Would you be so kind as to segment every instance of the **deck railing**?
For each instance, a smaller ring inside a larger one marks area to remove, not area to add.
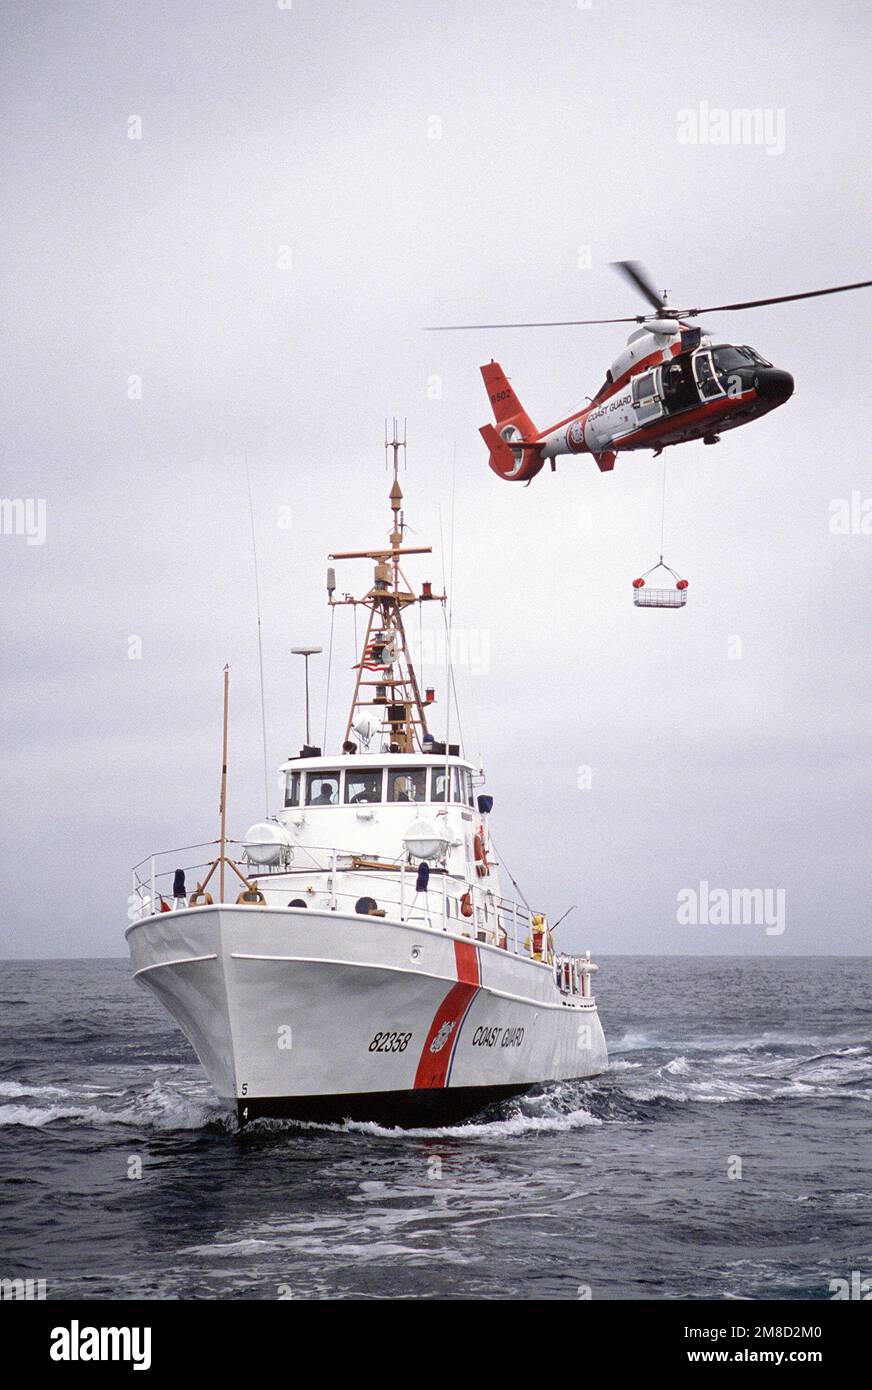
[[[316,893],[328,899],[327,910],[353,913],[362,896],[370,896],[376,903],[376,917],[407,923],[419,923],[433,929],[462,931],[473,939],[500,946],[511,953],[543,961],[553,968],[556,983],[563,993],[582,996],[589,994],[589,958],[554,954],[546,919],[534,926],[531,910],[524,904],[503,897],[477,883],[465,884],[472,904],[472,917],[459,916],[459,896],[447,891],[451,874],[431,874],[427,892],[416,893],[417,868],[398,861],[377,861],[373,854],[331,847],[308,846],[314,863],[299,869],[283,863],[275,866],[249,866],[246,878],[268,892],[278,878],[286,880],[287,900],[280,905],[316,896],[305,889],[295,890],[293,880],[323,876]],[[196,844],[148,855],[132,868],[128,916],[132,923],[161,912],[187,909],[216,857],[218,841]],[[341,887],[343,874],[358,873],[373,883],[370,894]],[[185,895],[173,896],[174,879],[180,869],[185,875]],[[227,840],[227,848],[243,857],[244,842]],[[186,862],[182,856],[203,852],[195,862]]]

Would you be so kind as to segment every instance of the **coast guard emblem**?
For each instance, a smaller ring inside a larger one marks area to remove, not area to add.
[[[435,1054],[442,1050],[456,1025],[455,1021],[446,1021],[440,1028],[434,1037],[430,1045],[429,1051]]]

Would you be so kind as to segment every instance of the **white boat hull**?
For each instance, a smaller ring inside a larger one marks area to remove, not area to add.
[[[425,927],[330,911],[221,905],[161,913],[136,922],[127,933],[136,978],[155,993],[191,1042],[220,1099],[236,1110],[241,1126],[263,1115],[329,1122],[357,1119],[402,1125],[450,1123],[476,1113],[490,1103],[549,1081],[596,1075],[609,1065],[594,998],[561,993],[549,966],[481,942]]]

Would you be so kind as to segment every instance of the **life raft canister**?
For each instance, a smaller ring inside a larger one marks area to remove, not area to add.
[[[473,907],[470,894],[467,890],[460,898],[460,913],[466,918],[472,917],[473,913]]]
[[[474,855],[477,873],[480,877],[485,876],[489,873],[489,865],[482,826],[474,837]]]

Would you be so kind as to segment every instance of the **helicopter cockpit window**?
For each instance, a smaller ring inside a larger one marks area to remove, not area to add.
[[[411,769],[390,769],[388,773],[388,794],[387,798],[389,802],[423,802],[425,798],[426,784],[426,768],[413,768]]]
[[[748,354],[755,366],[772,367],[772,363],[766,359],[754,349],[746,345],[741,349]]]
[[[357,769],[346,771],[345,786],[345,801],[349,804],[376,803],[382,800],[382,769]]]
[[[314,772],[307,774],[306,797],[306,804],[310,806],[338,805],[339,801],[340,771],[332,771]]]
[[[716,366],[721,373],[740,368],[749,368],[754,365],[753,359],[746,348],[728,345],[717,347],[713,350],[713,354]]]
[[[286,774],[284,804],[285,807],[297,806],[300,800],[301,780],[301,773],[298,771],[288,771]]]

